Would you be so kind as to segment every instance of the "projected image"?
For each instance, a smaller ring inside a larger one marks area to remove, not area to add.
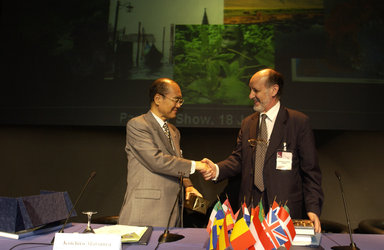
[[[323,0],[271,0],[267,1],[263,0],[224,0],[224,24],[240,24],[263,23],[269,22],[272,23],[277,23],[289,20],[294,20],[298,21],[309,20],[320,17],[323,17]]]
[[[249,93],[248,81],[254,72],[266,67],[274,67],[274,48],[273,44],[274,34],[273,26],[267,25],[177,25],[175,35],[174,79],[181,85],[186,104],[213,104],[236,105],[249,105],[250,101],[247,97]]]
[[[242,119],[253,112],[252,104],[248,99],[248,81],[252,74],[265,67],[275,68],[284,75],[285,83],[283,99],[284,105],[306,112],[313,121],[313,127],[318,129],[341,128],[356,129],[355,118],[369,110],[369,123],[360,126],[382,128],[382,121],[377,121],[382,113],[382,100],[380,96],[384,87],[384,22],[382,1],[372,0],[206,0],[78,0],[55,1],[52,5],[45,0],[2,1],[1,7],[3,36],[0,59],[2,63],[2,90],[0,94],[0,124],[115,126],[124,126],[129,119],[148,110],[147,88],[155,78],[170,77],[180,83],[185,103],[178,114],[175,124],[180,127],[240,127]],[[369,97],[369,101],[357,101],[363,96]],[[327,93],[324,97],[318,93]]]
[[[2,57],[4,68],[3,78],[21,82],[25,79],[30,83],[52,86],[52,82],[67,83],[75,79],[90,79],[94,80],[102,77],[102,72],[104,71],[105,55],[106,25],[105,20],[107,16],[107,11],[104,0],[84,1],[71,0],[58,2],[52,5],[42,0],[35,1],[2,1],[2,30],[5,35],[2,39]]]
[[[384,83],[384,64],[381,56],[384,51],[384,37],[383,32],[378,32],[382,27],[383,20],[382,15],[384,5],[375,3],[375,1],[352,1],[347,0],[329,1],[324,6],[324,0],[272,0],[268,1],[258,0],[224,0],[224,24],[255,24],[266,23],[274,25],[276,32],[276,46],[280,48],[280,53],[289,58],[293,82],[320,82],[343,83]],[[300,53],[296,45],[300,43]]]
[[[105,75],[105,80],[115,80],[148,79],[152,80],[161,77],[173,77],[173,46],[175,31],[175,24],[222,24],[223,16],[222,6],[223,6],[222,0],[196,0],[192,1],[176,0],[111,0],[110,4],[108,25],[109,41],[111,52],[109,63],[109,68]]]
[[[336,1],[329,4],[329,9],[325,21],[325,29],[327,36],[326,57],[321,60],[317,60],[311,67],[306,67],[302,64],[312,63],[304,60],[296,60],[297,75],[299,80],[307,79],[308,81],[339,82],[384,83],[384,63],[382,57],[384,50],[383,19],[384,4],[374,6],[374,1],[360,1],[354,2],[343,0],[345,1]],[[324,74],[319,74],[319,72],[324,72]]]

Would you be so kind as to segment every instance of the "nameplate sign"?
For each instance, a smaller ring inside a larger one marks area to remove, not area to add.
[[[54,243],[53,250],[122,250],[121,235],[103,234],[91,234],[69,233],[56,233]]]

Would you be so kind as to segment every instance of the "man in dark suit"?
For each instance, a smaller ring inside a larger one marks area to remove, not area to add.
[[[182,158],[180,146],[180,134],[177,128],[166,121],[175,118],[178,110],[183,103],[181,91],[177,83],[170,79],[166,78],[161,78],[154,81],[150,88],[149,94],[151,103],[150,109],[147,113],[132,119],[127,123],[126,145],[125,149],[127,153],[128,162],[127,187],[124,200],[119,217],[119,224],[133,225],[138,226],[147,226],[166,227],[174,203],[179,191],[180,177],[184,177],[183,182],[186,194],[186,200],[193,193],[198,196],[202,196],[193,186],[188,177],[197,170],[202,171],[209,168],[207,164],[199,161],[193,161]],[[179,207],[177,206],[171,218],[170,226],[172,227],[180,225]]]
[[[239,198],[240,203],[245,200],[248,205],[253,201],[253,207],[262,199],[267,210],[275,198],[279,201],[287,203],[292,219],[308,218],[314,222],[316,232],[320,232],[321,228],[319,219],[323,201],[323,192],[321,186],[321,173],[318,162],[314,139],[308,117],[302,113],[285,107],[280,104],[280,98],[283,86],[283,78],[281,74],[271,69],[264,69],[254,74],[249,83],[250,91],[249,98],[254,101],[254,108],[256,112],[243,120],[237,140],[237,145],[230,156],[216,165],[206,158],[202,161],[210,164],[212,171],[203,174],[206,180],[211,179],[219,181],[241,173],[241,180]]]

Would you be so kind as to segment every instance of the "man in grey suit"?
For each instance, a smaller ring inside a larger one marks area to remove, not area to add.
[[[150,109],[147,113],[134,118],[128,121],[126,129],[126,151],[128,160],[127,189],[119,217],[119,224],[143,226],[166,227],[176,198],[179,192],[180,181],[182,176],[187,200],[192,193],[198,196],[202,196],[193,186],[188,176],[196,171],[203,171],[210,168],[203,162],[184,159],[180,148],[180,134],[177,128],[166,121],[175,118],[178,110],[183,103],[181,90],[177,83],[167,78],[161,78],[154,81],[149,89]],[[177,205],[171,217],[170,227],[179,226],[180,216],[180,209]]]
[[[286,202],[290,210],[291,217],[295,219],[308,218],[314,222],[316,232],[321,232],[321,227],[319,218],[323,201],[323,192],[321,186],[321,172],[319,167],[313,134],[309,122],[309,118],[303,113],[287,108],[280,104],[280,98],[283,86],[283,78],[281,74],[271,69],[264,69],[254,74],[249,83],[250,91],[249,98],[254,101],[254,113],[243,120],[237,140],[237,145],[230,156],[216,165],[206,158],[202,161],[209,163],[212,168],[211,172],[207,171],[203,174],[205,179],[221,180],[241,173],[239,200],[245,199],[248,206],[253,202],[253,207],[262,199],[267,210],[275,198],[279,201]]]

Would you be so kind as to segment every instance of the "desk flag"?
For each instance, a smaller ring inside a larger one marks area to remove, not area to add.
[[[220,233],[223,226],[224,220],[225,222],[225,215],[223,210],[220,206],[216,213],[212,228],[211,227],[210,237],[209,248],[206,248],[210,250],[215,249],[216,249]]]
[[[216,250],[224,250],[229,247],[230,243],[229,241],[228,230],[227,226],[226,219],[225,219],[222,226],[220,233],[218,242]],[[230,215],[229,213],[228,215]]]
[[[226,220],[227,231],[232,230],[234,226],[234,220],[235,222],[234,215],[234,214],[228,199],[228,197],[223,204],[222,206],[225,214],[225,222]]]
[[[264,217],[264,209],[261,199],[256,208],[251,208],[251,214],[249,214],[249,210],[244,202],[238,211],[234,216],[228,197],[223,204],[218,200],[211,213],[207,229],[209,232],[209,240],[206,250],[224,250],[231,246],[233,250],[267,250],[276,249],[282,246],[289,250],[296,235],[295,229],[287,206],[279,206],[277,202],[273,201],[272,205],[266,217]],[[248,225],[246,219],[250,220]]]
[[[278,205],[273,204],[266,217],[262,223],[264,230],[271,240],[273,244],[276,249],[288,241],[288,237],[285,232],[281,225],[277,215],[276,213],[279,209]]]
[[[241,250],[246,249],[250,247],[256,243],[255,239],[250,231],[248,226],[243,216],[243,214],[241,210],[239,214],[238,219],[235,224],[232,232],[230,237],[230,241],[232,246],[234,250]]]
[[[225,213],[227,214],[228,211],[231,215],[234,222],[236,219],[232,208],[228,199],[228,197],[224,202],[222,206]]]
[[[217,201],[217,202],[214,207],[210,215],[210,216],[207,227],[206,229],[208,233],[210,233],[213,226],[213,225],[217,211],[220,209],[222,210],[222,206],[220,201]]]
[[[287,250],[289,250],[292,244],[292,242],[296,234],[296,232],[291,218],[288,211],[287,210],[285,205],[284,207],[280,207],[278,214],[278,219],[280,220],[280,224],[281,224],[284,230],[284,231],[288,237],[289,240],[284,244]]]
[[[250,224],[251,217],[249,211],[245,202],[242,205],[243,212],[243,216],[247,224],[248,227]]]
[[[265,217],[265,214],[262,202],[262,200],[260,200],[258,205],[259,209],[259,215],[258,213],[259,221],[262,223]]]
[[[254,212],[250,226],[250,230],[252,234],[255,239],[256,243],[252,246],[247,249],[251,250],[269,250],[274,249],[274,246],[263,229],[262,225],[259,218],[260,209],[259,204],[254,210]]]

